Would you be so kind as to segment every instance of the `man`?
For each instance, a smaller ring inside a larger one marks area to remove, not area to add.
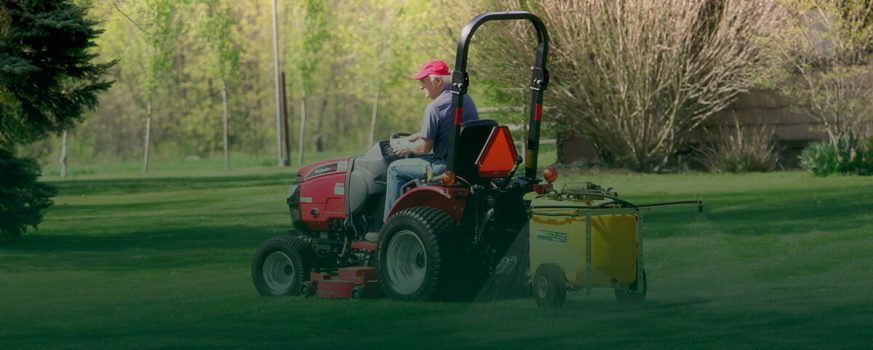
[[[427,97],[434,100],[424,108],[422,128],[420,132],[407,137],[391,140],[391,147],[395,154],[401,155],[414,154],[421,157],[401,159],[391,163],[387,171],[387,183],[384,220],[386,220],[389,210],[400,195],[401,187],[412,180],[425,177],[424,166],[428,167],[432,175],[438,175],[445,171],[450,140],[453,129],[454,117],[454,110],[452,106],[451,77],[446,63],[441,60],[435,60],[425,64],[411,79],[420,81],[420,89],[424,90]],[[478,120],[478,114],[474,103],[469,95],[464,95],[462,121]]]

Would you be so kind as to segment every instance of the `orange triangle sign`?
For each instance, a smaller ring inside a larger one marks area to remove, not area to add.
[[[479,155],[476,162],[479,172],[480,177],[487,178],[495,178],[508,176],[515,165],[515,161],[518,155],[509,130],[507,126],[501,126],[493,129],[484,148]]]

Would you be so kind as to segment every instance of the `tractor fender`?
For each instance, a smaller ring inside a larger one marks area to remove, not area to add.
[[[388,217],[401,210],[413,207],[425,207],[434,208],[445,212],[453,218],[456,224],[460,224],[466,202],[466,198],[470,191],[465,188],[451,188],[439,186],[419,186],[408,191],[398,198],[394,205],[389,212]]]

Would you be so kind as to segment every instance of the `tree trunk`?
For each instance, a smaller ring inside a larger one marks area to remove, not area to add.
[[[298,148],[298,165],[303,167],[304,157],[304,137],[305,133],[306,113],[306,93],[305,89],[302,89],[301,104],[301,113],[299,133]]]
[[[342,116],[349,115],[346,112],[348,104],[344,103],[338,106],[334,105],[334,114],[335,124],[339,130],[336,130],[335,135],[344,135],[345,131],[345,118]],[[343,93],[339,93],[339,100],[345,97]]]
[[[378,110],[378,105],[380,100],[382,83],[381,75],[380,73],[377,77],[376,93],[373,102],[370,126],[370,130],[367,147],[369,147],[374,144],[375,140],[376,126]],[[390,45],[390,34],[387,39],[386,39],[380,35],[381,39],[378,67],[376,67],[376,72],[382,72],[386,59],[386,40]],[[387,33],[386,28],[387,21],[382,21],[380,34],[384,34]],[[385,15],[383,12],[383,18]]]
[[[67,154],[68,146],[68,131],[64,129],[63,134],[63,141],[60,160],[60,177],[65,180],[67,173]]]
[[[224,167],[226,171],[230,168],[229,157],[228,130],[228,107],[227,88],[226,83],[222,80],[222,91],[223,113],[223,139],[224,161]]]
[[[316,152],[323,153],[323,138],[322,129],[323,121],[325,117],[328,104],[327,91],[325,91],[325,96],[322,100],[321,108],[318,117],[318,121],[317,132],[314,141],[314,145]]]
[[[150,132],[152,119],[152,103],[150,98],[147,102],[147,114],[145,134],[144,141],[144,154],[143,173],[148,174],[149,164],[150,136]]]
[[[381,83],[381,79],[377,84],[376,93],[373,102],[371,118],[370,125],[370,129],[368,141],[367,146],[368,147],[374,144],[376,129],[376,125],[378,109],[379,99],[380,101]]]

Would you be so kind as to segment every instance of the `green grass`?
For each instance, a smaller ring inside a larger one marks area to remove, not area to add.
[[[678,175],[562,174],[562,179],[590,181],[613,187],[627,200],[640,203],[663,200],[703,199],[707,211],[698,216],[694,207],[665,208],[644,213],[645,257],[649,280],[649,299],[642,309],[617,306],[608,290],[594,290],[593,294],[575,293],[566,309],[555,311],[538,310],[531,299],[481,304],[457,303],[409,303],[380,300],[362,301],[258,297],[249,278],[250,260],[261,241],[288,228],[289,222],[284,200],[291,169],[251,168],[228,173],[199,171],[128,177],[118,174],[99,179],[96,175],[65,181],[51,181],[61,191],[38,231],[27,234],[21,242],[0,247],[0,349],[48,348],[252,348],[325,349],[359,347],[392,349],[507,348],[822,349],[867,349],[873,338],[873,179],[862,177],[815,178],[799,172],[738,175],[682,174]]]
[[[148,175],[143,173],[143,163],[141,159],[115,162],[100,162],[80,164],[74,157],[68,161],[67,180],[89,179],[163,177],[177,177],[243,175],[286,172],[287,168],[276,166],[277,162],[276,155],[266,155],[230,154],[230,170],[224,170],[224,161],[221,156],[196,159],[189,160],[181,156],[173,156],[165,155],[153,157],[150,162]],[[42,165],[42,172],[44,180],[60,180],[60,166],[55,158],[43,158],[39,160]],[[308,164],[319,160],[359,153],[360,152],[306,152],[304,156],[304,163]],[[298,154],[294,153],[292,157],[292,164],[296,167]]]

